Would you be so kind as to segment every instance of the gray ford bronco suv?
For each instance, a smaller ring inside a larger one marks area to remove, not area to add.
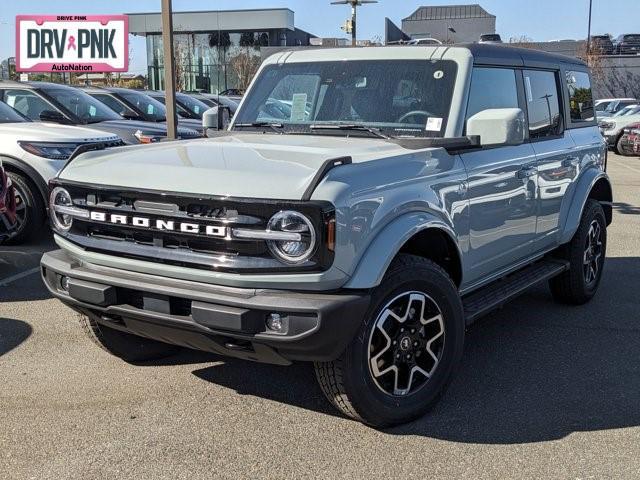
[[[330,401],[344,414],[377,427],[402,423],[423,415],[439,398],[461,359],[466,326],[538,282],[548,281],[554,299],[567,304],[583,304],[596,294],[605,262],[606,230],[612,219],[612,188],[606,172],[606,147],[594,117],[588,68],[579,60],[530,50],[477,45],[324,49],[279,53],[265,60],[228,128],[215,137],[83,153],[68,164],[51,183],[50,210],[58,250],[43,255],[42,276],[50,292],[79,313],[84,330],[98,345],[129,362],[168,356],[180,346],[261,362],[285,365],[295,361],[313,361],[320,386]],[[204,121],[215,128],[223,112],[213,109]]]

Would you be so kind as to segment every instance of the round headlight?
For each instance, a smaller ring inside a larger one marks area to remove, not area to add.
[[[295,233],[299,234],[299,240],[269,240],[267,243],[270,250],[277,258],[287,263],[300,263],[306,260],[313,255],[316,245],[316,233],[312,223],[308,218],[299,212],[291,211],[279,211],[268,221],[267,230],[277,232]]]
[[[68,191],[61,187],[55,187],[50,194],[50,207],[52,222],[56,228],[63,231],[67,231],[71,228],[73,221],[73,216],[61,212],[55,207],[72,207],[73,205],[71,197]]]

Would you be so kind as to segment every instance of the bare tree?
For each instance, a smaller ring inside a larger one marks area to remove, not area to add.
[[[253,55],[249,48],[245,48],[230,59],[229,63],[237,79],[237,83],[236,87],[242,90],[246,90],[257,70],[260,64],[260,57],[256,55]]]

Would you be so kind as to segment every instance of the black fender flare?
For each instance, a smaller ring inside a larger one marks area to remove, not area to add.
[[[9,167],[7,171],[15,171],[24,175],[31,180],[38,190],[46,208],[48,205],[48,184],[36,170],[25,162],[12,156],[0,155],[0,160],[5,167]]]

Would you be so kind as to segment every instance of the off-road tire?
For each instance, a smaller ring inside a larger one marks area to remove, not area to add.
[[[555,300],[563,304],[581,305],[591,300],[597,291],[601,278],[606,256],[606,220],[603,208],[597,200],[589,199],[585,206],[579,226],[571,241],[558,250],[557,256],[570,262],[570,268],[558,276],[552,278],[549,282],[550,289]],[[593,221],[598,221],[601,230],[602,240],[602,258],[595,281],[588,286],[583,269],[585,250],[585,244],[590,227]]]
[[[42,232],[44,227],[46,214],[43,200],[35,184],[27,177],[17,172],[9,171],[8,175],[12,182],[16,191],[16,196],[19,196],[25,207],[23,224],[18,227],[17,232],[8,239],[6,243],[15,245],[23,243],[36,236],[36,234]]]
[[[341,356],[332,362],[315,362],[316,376],[322,391],[331,403],[344,415],[378,428],[402,424],[422,416],[438,401],[451,380],[463,354],[465,326],[462,304],[456,287],[445,270],[430,260],[411,255],[400,254],[390,266],[381,284],[372,291],[371,304],[356,335]],[[390,395],[377,387],[369,366],[369,341],[371,332],[381,311],[390,300],[407,291],[419,291],[428,295],[442,312],[445,336],[441,359],[427,382],[415,392],[405,396]]]
[[[617,140],[615,146],[615,153],[622,156],[626,156],[631,155],[624,148],[622,144],[622,142],[623,136],[621,135]]]
[[[138,362],[161,359],[173,355],[179,351],[180,347],[149,339],[110,328],[96,322],[90,315],[78,314],[81,327],[89,339],[99,347],[109,353],[122,359],[127,362]]]

